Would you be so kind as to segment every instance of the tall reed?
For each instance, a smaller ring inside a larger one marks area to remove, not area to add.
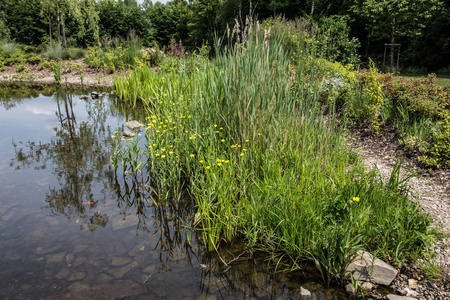
[[[182,68],[168,72],[156,72],[147,66],[136,69],[127,77],[116,78],[115,85],[119,96],[134,105],[141,99],[149,113],[146,121],[146,163],[159,186],[159,201],[169,201],[168,196],[186,191],[196,199],[197,211],[194,224],[201,225],[203,237],[208,250],[218,249],[222,243],[231,241],[238,236],[243,236],[250,247],[289,255],[295,262],[301,259],[313,260],[324,275],[325,282],[342,277],[346,266],[352,259],[352,249],[364,248],[369,251],[376,251],[381,258],[396,258],[398,264],[418,256],[430,240],[427,231],[429,221],[405,195],[403,189],[379,181],[374,173],[367,173],[347,145],[343,132],[337,128],[333,115],[323,116],[318,99],[320,85],[305,85],[305,78],[314,78],[314,64],[307,67],[299,66],[294,77],[290,68],[290,59],[279,36],[271,37],[269,31],[262,32],[257,23],[248,22],[246,28],[240,28],[238,43],[220,47],[218,41],[216,57],[213,62],[203,62],[196,71],[188,72]]]

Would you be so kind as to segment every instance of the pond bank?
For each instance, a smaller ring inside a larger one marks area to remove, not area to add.
[[[77,64],[82,66],[82,81],[79,74],[79,73],[73,70],[69,67],[63,68],[61,71],[61,85],[72,87],[78,86],[89,87],[112,87],[114,78],[117,74],[113,73],[108,73],[102,70],[98,71],[88,67],[82,59],[71,61],[72,64]],[[47,68],[40,71],[36,65],[25,64],[25,68],[29,72],[19,72],[15,66],[9,66],[5,68],[5,70],[0,72],[0,82],[31,82],[43,84],[56,84],[51,68]]]
[[[445,292],[448,287],[448,283],[446,283],[448,277],[444,277],[442,281],[442,285],[431,287],[425,279],[417,274],[420,270],[412,269],[404,269],[393,286],[400,294],[404,292],[406,287],[407,287],[414,291],[417,290],[416,297],[426,296],[428,297],[422,299],[446,299],[449,295]],[[396,157],[395,153],[387,155],[385,152],[383,156],[383,151],[379,152],[377,157],[375,155],[375,162],[370,159],[374,159],[371,155],[375,146],[368,141],[364,148],[370,154],[362,154],[368,166],[372,166],[376,163],[381,172],[382,175],[386,174],[390,174],[390,170],[392,169],[392,157]],[[414,194],[422,195],[422,197],[429,197],[429,192],[435,190],[432,188],[426,191],[422,190],[413,190]],[[442,255],[439,251],[437,256],[444,256],[444,265],[447,266],[449,261],[448,258],[448,253],[442,252]],[[410,286],[409,279],[418,280],[417,289]],[[438,203],[444,203],[448,202],[448,198],[438,198],[442,200]],[[445,213],[446,209],[438,209],[437,212]],[[445,245],[447,244],[443,238],[444,242],[441,248],[445,250]],[[361,146],[362,142],[357,140],[357,147]],[[433,213],[429,212],[431,216],[435,219]],[[443,187],[443,195],[445,195],[445,188]],[[418,202],[423,205],[419,200]]]
[[[431,281],[422,275],[431,272],[429,262],[419,261],[415,266],[411,266],[401,269],[397,277],[391,285],[392,289],[403,295],[408,294],[418,299],[450,299],[450,237],[450,198],[448,192],[450,188],[449,170],[426,170],[418,164],[417,157],[413,157],[396,141],[399,139],[392,139],[386,127],[379,136],[366,135],[356,129],[348,140],[356,150],[357,154],[362,158],[367,168],[376,170],[384,180],[388,181],[396,162],[399,157],[405,161],[400,174],[404,178],[411,174],[416,174],[408,181],[409,195],[410,199],[420,205],[425,213],[429,214],[433,221],[431,226],[443,232],[437,237],[433,247],[436,255],[430,259],[432,263],[440,268],[435,270],[435,280]]]

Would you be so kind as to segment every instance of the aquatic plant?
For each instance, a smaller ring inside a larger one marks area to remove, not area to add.
[[[366,172],[347,144],[342,129],[338,129],[333,114],[334,104],[329,104],[331,115],[322,115],[319,99],[321,85],[305,84],[306,79],[314,78],[315,67],[300,66],[292,73],[289,56],[279,38],[270,38],[270,32],[260,32],[257,25],[248,23],[236,43],[225,46],[217,42],[214,62],[204,61],[194,71],[183,68],[156,71],[145,65],[114,81],[119,96],[135,107],[140,100],[147,110],[144,161],[155,183],[158,203],[181,198],[172,196],[187,193],[196,200],[197,211],[193,225],[201,228],[204,242],[208,250],[214,250],[238,237],[243,237],[251,249],[261,249],[276,254],[283,253],[291,258],[294,266],[302,259],[313,260],[322,272],[326,283],[334,279],[344,280],[343,272],[358,248],[377,252],[378,257],[391,260],[399,264],[418,257],[430,241],[427,229],[430,220],[419,211],[418,206],[407,199],[401,180],[393,175],[391,184],[382,182],[375,172]],[[137,144],[129,143],[128,150]]]

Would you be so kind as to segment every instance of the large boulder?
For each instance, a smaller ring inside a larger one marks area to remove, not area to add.
[[[346,270],[346,274],[349,274],[353,272],[353,276],[356,280],[363,281],[367,281],[386,286],[390,285],[398,273],[397,269],[379,259],[374,259],[370,253],[363,251],[359,251],[354,261],[348,266]]]

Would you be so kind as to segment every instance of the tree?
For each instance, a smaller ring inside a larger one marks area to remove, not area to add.
[[[41,11],[39,15],[48,17],[49,25],[49,35],[51,40],[52,35],[51,28],[52,28],[51,21],[52,16],[56,18],[57,34],[58,43],[62,43],[66,49],[67,48],[66,27],[66,18],[73,18],[78,25],[77,36],[81,39],[86,33],[86,25],[91,32],[96,43],[99,43],[99,30],[98,23],[99,19],[94,0],[40,0]]]
[[[7,10],[11,5],[11,4],[10,0],[4,0],[0,2],[0,41],[4,39],[5,40],[9,39],[10,35],[10,31],[7,25],[7,13],[6,15]]]
[[[359,0],[352,8],[353,12],[367,20],[367,29],[370,33],[370,37],[377,39],[389,39],[390,44],[394,45],[399,37],[411,37],[420,35],[424,26],[425,20],[430,19],[437,10],[442,6],[441,0]],[[393,70],[394,60],[394,48],[391,46],[390,56],[391,70]]]

